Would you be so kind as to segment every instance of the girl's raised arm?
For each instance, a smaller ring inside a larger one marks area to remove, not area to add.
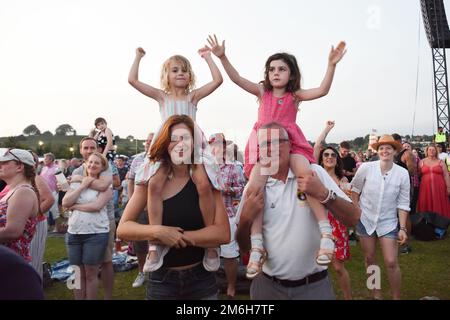
[[[160,103],[164,101],[164,92],[161,90],[139,81],[139,67],[140,61],[145,54],[145,51],[140,47],[136,49],[136,56],[129,73],[128,82],[136,89],[140,92],[149,97],[154,99]]]
[[[335,71],[336,65],[342,58],[346,54],[345,46],[345,42],[341,41],[335,49],[332,45],[328,60],[328,67],[324,78],[321,84],[318,88],[306,89],[301,89],[296,92],[296,95],[300,101],[313,100],[325,96],[329,92],[333,79]]]
[[[203,98],[207,96],[217,89],[223,82],[223,78],[220,71],[211,56],[211,50],[206,46],[198,50],[198,52],[202,58],[204,58],[208,65],[210,69],[212,77],[212,81],[197,89],[193,91],[192,96],[192,103],[195,105]]]
[[[325,140],[328,134],[332,129],[334,126],[335,122],[333,121],[328,120],[325,127],[316,140],[315,144],[314,145],[314,156],[317,161],[319,160],[320,150],[321,152],[321,146],[322,144]]]
[[[215,34],[213,38],[210,34],[207,40],[210,46],[211,52],[219,58],[226,72],[232,81],[243,89],[252,94],[260,98],[262,93],[259,85],[248,80],[240,76],[238,72],[232,65],[228,59],[225,54],[225,39],[222,43],[222,45],[219,45],[216,35]]]

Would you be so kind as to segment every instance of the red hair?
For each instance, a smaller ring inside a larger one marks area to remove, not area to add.
[[[172,127],[178,124],[185,124],[188,128],[194,140],[194,136],[195,126],[193,120],[189,116],[185,115],[174,115],[169,117],[163,125],[156,139],[152,145],[149,152],[149,156],[150,160],[155,162],[160,161],[167,163],[172,163],[168,150],[169,145],[171,141],[171,135]],[[191,158],[192,163],[194,163],[194,151]],[[195,145],[193,150],[196,150]]]

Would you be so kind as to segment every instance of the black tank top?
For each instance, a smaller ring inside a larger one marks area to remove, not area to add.
[[[199,230],[205,226],[199,205],[199,199],[197,189],[191,178],[179,193],[163,202],[163,217],[162,224],[166,226],[174,226],[179,227],[186,231]],[[204,254],[204,248],[189,246],[185,248],[177,249],[171,248],[163,260],[163,267],[177,267],[189,265],[202,261]]]
[[[395,163],[400,166],[408,170],[406,163],[404,163],[401,159],[403,155],[406,151],[408,149],[403,149],[395,158]]]

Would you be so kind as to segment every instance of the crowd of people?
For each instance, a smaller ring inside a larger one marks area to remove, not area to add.
[[[42,166],[38,167],[38,155],[23,149],[2,149],[0,155],[0,178],[6,184],[0,195],[0,244],[12,250],[36,270],[38,277],[30,277],[30,288],[42,275],[42,263],[47,232],[58,232],[56,222],[61,213],[69,217],[65,241],[70,264],[79,267],[80,287],[74,290],[75,299],[97,299],[100,272],[106,299],[112,299],[114,287],[113,253],[115,240],[128,242],[138,261],[138,273],[131,286],[140,287],[147,281],[147,299],[219,299],[215,273],[220,267],[222,257],[227,283],[226,295],[231,299],[235,297],[239,261],[247,254],[246,277],[252,280],[249,296],[253,299],[336,299],[327,269],[329,264],[333,266],[345,299],[352,299],[350,276],[344,264],[351,257],[348,228],[355,228],[362,250],[366,267],[376,265],[375,252],[377,241],[381,246],[393,299],[401,299],[401,274],[397,258],[398,252],[408,253],[412,250],[408,240],[412,232],[409,216],[414,213],[434,212],[450,222],[450,159],[440,130],[434,143],[426,147],[424,155],[397,134],[383,135],[365,151],[353,152],[349,143],[343,140],[338,149],[324,143],[335,123],[329,120],[313,146],[308,143],[296,121],[299,103],[323,97],[329,92],[337,65],[346,53],[344,41],[331,49],[326,73],[320,86],[312,89],[302,89],[300,71],[296,58],[292,54],[278,53],[267,58],[263,82],[255,83],[243,78],[230,62],[225,52],[225,42],[220,43],[214,34],[198,52],[210,68],[212,80],[197,89],[191,63],[181,55],[172,56],[163,63],[160,89],[139,80],[139,65],[146,52],[139,47],[127,80],[136,90],[158,102],[162,123],[146,140],[145,151],[129,159],[116,155],[114,137],[104,117],[94,119],[95,128],[78,144],[82,159],[58,160],[50,153],[45,154]],[[259,103],[258,118],[252,130],[242,158],[236,145],[219,132],[207,137],[195,121],[199,101],[213,93],[224,82],[213,56],[219,59],[229,78],[241,88],[257,97]],[[437,237],[442,237],[447,229],[436,228]],[[380,290],[373,289],[373,298],[381,299]]]

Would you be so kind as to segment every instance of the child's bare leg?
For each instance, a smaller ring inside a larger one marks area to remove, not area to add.
[[[212,187],[205,169],[202,164],[198,164],[193,167],[192,177],[197,189],[199,196],[199,204],[205,226],[209,226],[213,224],[215,215],[215,201],[212,189]],[[219,259],[218,252],[215,248],[206,248],[206,257],[209,259]],[[211,264],[210,270],[215,269],[213,265],[217,265],[217,260]]]
[[[253,222],[251,228],[251,233],[250,237],[251,241],[251,249],[249,260],[249,263],[247,271],[250,274],[257,273],[260,271],[255,265],[250,263],[250,262],[259,263],[262,257],[264,251],[262,231],[263,219],[263,212],[260,212],[256,217]]]
[[[334,249],[334,243],[331,238],[332,232],[332,228],[329,222],[327,215],[327,211],[323,204],[321,204],[319,200],[311,196],[307,198],[307,201],[312,210],[319,225],[319,228],[322,235],[320,246],[320,250],[318,254],[317,261],[320,264],[327,264],[331,262],[331,256]],[[297,177],[311,175],[312,173],[309,162],[304,156],[296,154],[290,154],[290,166],[292,170]]]
[[[215,211],[215,202],[213,194],[212,187],[205,169],[203,165],[199,164],[194,166],[193,167],[192,177],[197,189],[199,196],[199,204],[203,219],[206,227],[212,225],[214,221]]]
[[[149,180],[148,186],[147,203],[149,223],[151,225],[162,225],[162,213],[163,209],[162,200],[162,190],[168,175],[168,167],[162,164],[156,172]],[[156,245],[150,243],[149,246],[148,258],[152,264],[156,262],[160,259],[159,258]]]
[[[261,270],[261,260],[265,252],[263,244],[262,228],[263,224],[263,211],[257,215],[255,219],[252,223],[251,230],[251,250],[249,259],[249,263],[247,266],[247,277],[251,279],[255,277]],[[246,193],[252,193],[259,192],[264,189],[265,185],[267,181],[268,177],[267,175],[261,175],[261,168],[260,164],[256,164],[252,170],[249,180],[247,189]]]

